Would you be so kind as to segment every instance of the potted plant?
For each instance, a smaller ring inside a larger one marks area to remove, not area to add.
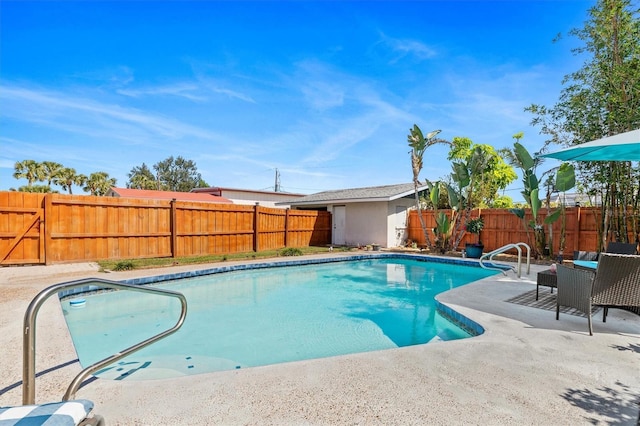
[[[480,240],[480,236],[479,235],[484,226],[484,222],[482,216],[476,218],[470,219],[466,222],[465,227],[466,231],[477,235],[477,243],[467,243],[465,247],[466,256],[472,258],[481,258],[484,246]]]

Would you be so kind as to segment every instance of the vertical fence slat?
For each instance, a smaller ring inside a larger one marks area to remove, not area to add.
[[[260,219],[259,215],[260,213],[260,207],[257,203],[254,207],[254,213],[253,228],[254,232],[253,239],[253,251],[258,253],[259,249],[259,237],[260,227],[259,229]]]
[[[170,247],[170,253],[173,258],[177,257],[177,231],[176,226],[177,222],[176,203],[176,199],[172,199],[170,203],[170,235],[171,233],[170,242],[171,240]]]
[[[284,237],[284,247],[289,247],[290,245],[289,230],[289,220],[290,216],[289,214],[290,210],[288,207],[285,211],[285,216]]]
[[[52,194],[47,194],[44,198],[44,219],[45,217],[44,232],[45,255],[44,260],[46,265],[50,264],[50,260],[49,256],[50,252],[49,248],[52,246],[52,238],[51,238],[53,214],[52,201]]]

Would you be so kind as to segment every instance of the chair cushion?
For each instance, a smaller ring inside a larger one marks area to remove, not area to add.
[[[585,251],[574,251],[573,258],[573,260],[598,261],[599,252]]]
[[[33,425],[54,426],[73,426],[77,425],[86,418],[93,408],[93,402],[86,400],[74,400],[70,401],[37,405],[32,405],[13,407],[0,407],[0,426],[29,426]]]

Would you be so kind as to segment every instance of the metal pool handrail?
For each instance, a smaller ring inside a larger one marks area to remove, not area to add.
[[[30,405],[35,404],[35,352],[36,340],[35,327],[37,314],[43,303],[51,296],[61,291],[84,287],[92,284],[100,288],[107,288],[142,292],[178,298],[181,303],[181,311],[179,319],[174,326],[143,341],[93,364],[81,371],[73,380],[63,397],[63,401],[73,399],[81,383],[92,373],[173,333],[179,329],[185,321],[187,310],[187,302],[184,295],[174,291],[128,284],[97,278],[90,278],[53,285],[43,290],[35,296],[26,310],[23,325],[23,405]]]
[[[487,258],[491,261],[493,261],[493,257],[497,254],[502,253],[510,249],[514,248],[518,251],[517,276],[519,279],[521,276],[522,250],[520,246],[526,247],[527,253],[527,276],[530,272],[530,249],[529,245],[523,242],[518,242],[520,243],[507,244],[491,252],[484,254],[480,257],[479,262],[480,266],[485,269],[496,269],[501,270],[504,275],[507,273],[501,268],[491,266],[487,266],[483,264],[483,260]],[[515,268],[511,266],[510,268],[516,272]]]

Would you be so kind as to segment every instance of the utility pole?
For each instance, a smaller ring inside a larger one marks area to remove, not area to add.
[[[278,169],[276,167],[275,172],[275,179],[274,192],[280,192],[280,174]]]

